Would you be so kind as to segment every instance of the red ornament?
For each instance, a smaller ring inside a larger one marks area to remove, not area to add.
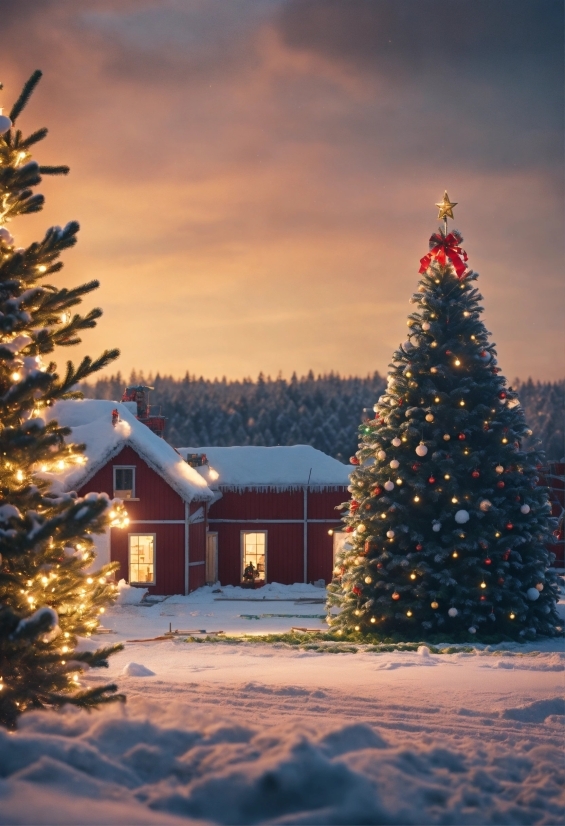
[[[486,558],[485,558],[484,562],[486,565],[490,565],[492,562],[492,560],[488,557]]]
[[[481,594],[480,601],[486,601],[486,596],[482,595]]]
[[[508,522],[505,527],[506,527],[507,530],[512,530],[514,526],[513,525],[511,522]]]
[[[345,532],[353,532],[354,528],[352,526],[348,526],[345,528]]]
[[[373,489],[373,495],[375,496],[379,496],[383,491],[382,487],[378,486]]]
[[[355,595],[360,596],[362,593],[362,591],[360,587],[356,585],[352,588],[352,591]]]
[[[504,553],[502,557],[502,559],[507,562],[511,554],[511,550],[509,549],[507,549]]]
[[[484,350],[482,351],[481,351],[479,355],[483,358],[487,356],[487,352]]]
[[[502,489],[503,488],[505,487],[505,484],[503,480],[497,482],[497,487]]]
[[[416,545],[416,549],[417,551],[421,551],[423,548],[423,547],[420,543]]]
[[[350,510],[356,510],[359,508],[359,504],[356,500],[352,500],[350,504]]]
[[[448,355],[448,356],[452,354],[452,351],[448,350],[446,350],[446,355]]]
[[[350,463],[354,465],[359,465],[359,463],[360,463],[358,458],[354,456],[353,456],[351,457],[350,458]]]
[[[515,497],[515,501],[519,501],[518,502],[522,499],[521,498],[519,495]]]
[[[459,441],[460,440],[464,440],[466,439],[466,435],[464,433],[460,433],[458,436]]]
[[[500,577],[498,580],[498,584],[501,585],[503,585],[505,580],[503,579],[505,578]]]
[[[505,391],[501,391],[499,394],[499,398],[501,399],[505,399],[507,395]]]
[[[448,260],[454,268],[458,278],[462,278],[468,268],[465,263],[467,260],[467,254],[459,245],[463,239],[461,235],[457,230],[454,230],[446,235],[439,233],[435,233],[430,237],[429,244],[430,252],[421,259],[419,273],[424,273],[428,268],[434,258],[444,267]]]
[[[488,543],[486,541],[482,540],[479,544],[482,549],[486,549],[488,547]]]
[[[376,567],[379,569],[382,569],[383,568],[383,564],[379,562]]]
[[[480,473],[478,470],[474,470],[471,474],[473,478],[478,478],[480,477]]]
[[[416,462],[412,464],[412,469],[413,471],[417,471],[420,467],[420,463]]]
[[[436,481],[437,480],[433,477],[430,477],[428,480],[428,481],[430,484],[434,484]]]
[[[392,595],[392,599],[395,600],[399,600],[400,598],[400,594],[396,592],[395,591]]]

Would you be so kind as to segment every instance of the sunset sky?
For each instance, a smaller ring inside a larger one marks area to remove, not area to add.
[[[9,225],[19,245],[40,237],[48,226],[76,219],[82,223],[79,244],[67,254],[58,283],[75,284],[96,277],[102,282],[94,302],[105,310],[98,329],[86,335],[82,351],[94,356],[105,347],[119,346],[123,354],[113,370],[237,377],[329,371],[361,375],[386,368],[393,349],[406,338],[408,301],[417,284],[419,262],[437,225],[435,204],[447,188],[472,266],[479,273],[487,326],[498,346],[500,367],[508,377],[563,378],[563,6],[560,0],[85,0],[1,0],[0,104],[6,113],[32,70],[40,68],[45,76],[18,125],[26,132],[47,125],[51,136],[38,147],[37,161],[71,165],[69,177],[47,179],[41,187],[48,200],[44,212]]]

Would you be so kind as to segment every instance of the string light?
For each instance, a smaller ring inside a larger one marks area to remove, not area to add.
[[[460,401],[460,406],[465,406],[465,401],[463,400]]]
[[[452,497],[452,500],[451,500],[453,504],[456,504],[458,501],[457,497]]]
[[[486,589],[487,585],[484,581],[482,581],[480,586],[482,589]]]
[[[409,610],[406,612],[406,616],[408,617],[412,617],[412,615],[413,615],[411,610]]]
[[[45,265],[39,265],[37,268],[40,273],[42,273],[46,272],[47,268]]]
[[[375,623],[376,622],[376,618],[374,616],[372,617],[371,617],[370,621],[371,623]]]
[[[449,474],[445,474],[444,477],[445,480],[449,480],[450,479],[450,475]]]
[[[459,359],[456,359],[454,363],[456,367],[457,366],[460,366],[461,363]]]
[[[452,557],[454,558],[458,558],[459,555],[457,551],[455,551],[452,553]]]
[[[420,501],[420,497],[416,495],[413,500],[414,502],[418,502]]]
[[[510,613],[509,617],[513,620],[513,618],[514,620],[516,615],[514,613]]]
[[[414,580],[416,579],[416,575],[413,571],[410,575],[410,577],[413,581]]]
[[[11,376],[12,381],[16,382],[20,381],[21,377],[21,375],[20,373],[16,371],[17,372],[12,373]]]

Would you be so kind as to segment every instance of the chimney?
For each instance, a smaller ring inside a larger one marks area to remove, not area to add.
[[[155,388],[145,385],[135,385],[126,387],[122,397],[121,402],[127,406],[140,422],[144,423],[151,431],[161,438],[163,438],[165,423],[165,418],[159,413],[153,414],[152,408],[149,404],[149,392]]]

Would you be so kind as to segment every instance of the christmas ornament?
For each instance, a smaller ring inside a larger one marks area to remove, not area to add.
[[[395,437],[392,441],[392,445],[396,447],[399,447],[401,444],[401,440],[397,437]]]
[[[400,598],[400,594],[396,592],[395,591],[392,595],[392,599],[395,600],[399,600]]]
[[[439,605],[436,601],[432,601],[431,604],[431,608],[435,610],[436,609],[440,606]]]
[[[457,616],[458,615],[458,611],[455,607],[451,607],[448,611],[448,615],[453,618]]]
[[[433,522],[432,527],[433,531],[438,532],[441,530],[441,523],[436,521],[437,522]]]
[[[532,587],[527,590],[526,594],[528,599],[532,601],[536,601],[539,597],[540,596],[540,592],[536,587]]]
[[[2,114],[2,110],[0,107],[0,135],[4,134],[12,127],[12,123],[9,117]]]
[[[9,246],[13,245],[14,241],[13,237],[8,230],[4,227],[0,227],[0,242],[2,242]],[[0,124],[2,119],[2,117],[0,114]],[[1,133],[1,127],[0,129],[0,135]]]
[[[497,482],[497,487],[501,489],[505,487],[505,482],[501,480]]]
[[[386,533],[387,538],[391,539],[394,538],[395,534],[394,530],[390,529],[392,530],[387,531],[387,535]]]
[[[354,465],[359,465],[359,463],[360,463],[358,458],[354,456],[353,456],[351,457],[350,458],[350,463]]]
[[[486,565],[490,565],[492,562],[492,560],[488,557],[486,558],[485,558],[484,562]]]
[[[372,582],[372,578],[370,576],[366,576],[364,581],[365,581],[366,584],[370,584]]]
[[[433,414],[429,413],[428,413],[425,418],[427,422],[432,422],[434,421],[434,417]]]
[[[434,477],[429,477],[428,482],[431,484],[435,484],[436,480]]]
[[[363,533],[367,530],[365,525],[361,524],[357,526],[357,532],[362,533]]]
[[[410,340],[408,340],[404,342],[402,346],[404,350],[408,352],[414,349],[415,349],[414,346]]]
[[[488,512],[492,506],[492,504],[489,500],[485,499],[480,502],[479,507],[482,512]]]
[[[470,626],[468,630],[470,634],[475,634],[477,629],[473,626]]]
[[[362,590],[359,586],[355,585],[352,589],[352,591],[356,596],[360,596],[362,594]]]
[[[423,547],[421,544],[417,544],[416,546],[416,550],[419,551],[420,551],[424,548]]]
[[[386,454],[384,450],[379,450],[376,455],[379,460],[380,461],[384,461],[386,458]]]
[[[416,448],[415,451],[417,455],[421,457],[425,456],[428,452],[428,448],[427,447],[424,443],[420,443]]]
[[[434,204],[439,208],[438,218],[444,220],[448,217],[452,219],[454,218],[453,209],[457,204],[456,202],[450,202],[449,197],[447,191],[444,191],[443,202]]]
[[[443,438],[445,441],[449,441],[451,437],[450,436],[449,434],[444,434]]]
[[[520,509],[521,513],[524,514],[528,514],[530,511],[531,510],[529,505],[525,504],[523,504]]]
[[[397,469],[399,466],[399,461],[395,459],[393,459],[390,463],[390,467],[393,469]]]
[[[502,391],[499,394],[499,399],[505,399],[507,395],[506,392]]]
[[[474,470],[471,474],[473,479],[474,477],[475,479],[480,477],[480,473],[478,470]]]
[[[384,486],[385,490],[390,492],[391,491],[394,489],[394,484],[392,481],[388,480],[385,484]]]
[[[382,493],[383,489],[379,486],[378,486],[373,489],[373,494],[374,496],[378,496]]]
[[[505,526],[507,530],[512,530],[514,526],[513,527],[513,523],[509,522]]]
[[[464,440],[466,439],[466,435],[464,433],[460,433],[458,436],[459,441],[460,440]]]
[[[539,592],[543,591],[544,587],[543,583],[537,583],[535,587]]]
[[[411,467],[413,471],[417,472],[420,466],[420,463],[416,462],[414,462]]]
[[[431,325],[427,322],[423,322],[421,326],[422,328],[422,330],[427,331],[429,330]]]
[[[464,524],[469,521],[470,516],[467,510],[462,509],[457,511],[455,515],[455,521],[459,524]]]
[[[499,474],[503,473],[504,471],[504,467],[501,465],[497,465],[495,468],[496,473]]]

